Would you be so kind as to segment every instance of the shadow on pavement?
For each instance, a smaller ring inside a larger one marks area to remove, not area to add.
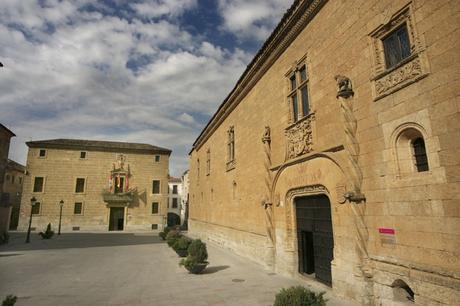
[[[212,274],[218,272],[222,270],[224,270],[230,267],[231,266],[225,265],[221,265],[223,266],[212,266],[205,269],[201,274]]]
[[[80,248],[103,247],[136,245],[164,243],[157,235],[138,233],[140,234],[128,233],[63,233],[61,236],[55,235],[52,239],[44,240],[39,237],[37,233],[31,233],[31,243],[25,243],[26,233],[17,233],[10,233],[10,240],[8,244],[2,245],[0,247],[0,252],[6,252],[28,250],[64,249],[67,248]],[[20,255],[22,254],[0,254],[0,256],[9,256]]]

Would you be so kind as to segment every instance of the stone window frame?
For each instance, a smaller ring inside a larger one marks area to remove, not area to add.
[[[152,186],[151,191],[151,195],[161,195],[162,193],[161,191],[162,183],[160,179],[152,179],[151,181],[152,183],[151,188]],[[158,181],[159,183],[158,193],[154,193],[153,183],[154,181]]]
[[[209,176],[211,171],[211,152],[209,147],[206,152],[206,175]]]
[[[161,160],[160,154],[159,156],[158,154],[154,156],[154,161],[155,163],[159,163]]]
[[[73,215],[76,216],[83,216],[84,214],[84,208],[85,206],[83,201],[74,201]],[[75,207],[77,203],[80,203],[81,205],[81,211],[78,215],[78,213],[75,213]]]
[[[32,182],[31,186],[32,188],[32,193],[35,194],[43,194],[45,192],[46,182],[46,177],[44,176],[34,176]],[[35,179],[40,177],[43,178],[43,182],[41,191],[34,191],[35,189]]]
[[[300,60],[295,61],[285,74],[286,84],[286,89],[285,102],[288,106],[289,112],[289,126],[294,125],[305,118],[309,117],[314,112],[312,107],[310,91],[310,79],[309,66],[307,60],[307,53],[299,59]],[[304,116],[303,103],[301,97],[301,90],[303,87],[307,87],[308,107],[308,113]],[[297,95],[297,114],[298,112],[297,120],[294,120],[294,113],[293,106],[291,102],[291,99],[295,92]],[[305,67],[306,74],[306,78],[303,82],[300,76],[300,72],[303,67]],[[296,88],[294,89],[291,88],[291,79],[294,75],[296,83]]]
[[[78,152],[80,153],[79,159],[82,160],[87,160],[88,158],[88,152],[86,151],[82,151]],[[84,156],[85,157],[82,157],[82,153]]]
[[[392,135],[392,148],[396,166],[396,177],[400,179],[403,178],[430,176],[432,173],[432,165],[433,165],[429,141],[427,141],[428,135],[424,127],[417,123],[413,122],[410,122],[399,125],[394,131]],[[421,138],[424,140],[428,165],[428,171],[419,171],[417,170],[415,158],[413,152],[412,143],[416,138]]]
[[[369,34],[370,40],[370,45],[372,46],[373,74],[371,78],[374,101],[381,99],[421,79],[425,77],[429,74],[429,68],[420,35],[416,31],[413,12],[413,3],[409,3],[385,20],[383,24],[381,24]],[[389,68],[386,68],[383,40],[403,26],[406,26],[409,38],[411,54],[397,64]]]
[[[160,202],[158,201],[152,201],[151,204],[151,215],[159,215],[160,213]],[[156,213],[152,212],[154,211],[153,209],[155,202],[157,205],[157,211]]]
[[[37,202],[36,201],[33,207],[31,207],[31,214],[35,216],[39,216],[42,215],[42,206],[41,202],[37,201]],[[37,203],[38,204],[38,213],[33,213],[33,208],[36,207]]]
[[[38,158],[43,159],[47,158],[48,152],[47,152],[48,150],[41,148],[39,149],[38,150]],[[41,153],[43,150],[44,154],[42,157]]]
[[[233,125],[231,125],[227,131],[227,154],[226,171],[229,171],[235,169],[236,165],[235,150],[235,130]]]
[[[86,194],[87,188],[87,177],[85,176],[76,176],[74,180],[74,191],[73,193],[77,195],[82,195]],[[77,183],[78,179],[84,179],[83,191],[81,192],[77,192]]]

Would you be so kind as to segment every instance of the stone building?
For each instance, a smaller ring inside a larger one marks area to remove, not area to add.
[[[18,225],[20,208],[21,199],[22,193],[23,182],[25,174],[25,166],[22,165],[12,160],[8,159],[8,162],[6,168],[3,190],[4,194],[8,194],[7,199],[8,197],[9,206],[11,207],[10,212],[9,230],[16,230]]]
[[[8,163],[8,159],[10,143],[10,139],[16,135],[1,123],[0,124],[0,244],[3,239],[4,234],[8,229],[11,209],[7,193],[3,193],[4,183],[6,168]]]
[[[460,305],[460,258],[460,106],[459,102],[460,80],[460,2],[418,0],[298,1],[290,8],[196,140],[190,153],[190,208],[189,229],[192,234],[208,239],[277,271],[301,278],[311,277],[332,287],[336,294],[355,300],[360,305],[396,305],[410,303],[421,305]]]
[[[31,227],[42,231],[50,222],[55,230],[58,226],[61,200],[63,201],[62,216],[62,231],[110,231],[115,230],[144,231],[162,229],[166,218],[168,194],[168,172],[171,150],[147,144],[119,142],[61,139],[53,140],[33,141],[26,143],[29,148],[27,160],[27,175],[24,180],[23,193],[19,225],[19,230],[27,230],[29,216],[31,212],[31,197],[35,198],[37,202],[32,208],[33,221]]]
[[[182,224],[181,213],[181,209],[182,187],[180,178],[173,177],[169,177],[168,186],[168,213],[167,222],[168,226],[173,226]]]

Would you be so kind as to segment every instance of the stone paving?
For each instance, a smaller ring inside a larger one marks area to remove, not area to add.
[[[2,301],[8,293],[18,296],[17,306],[26,305],[161,305],[234,305],[243,306],[272,305],[276,294],[281,288],[302,283],[316,291],[327,291],[328,305],[353,305],[333,296],[327,287],[312,281],[308,283],[271,273],[259,265],[209,243],[208,250],[210,264],[203,274],[197,275],[190,274],[182,267],[178,266],[179,258],[167,245],[153,234],[117,233],[66,233],[51,240],[42,240],[34,233],[30,244],[24,244],[25,233],[12,233],[10,244],[0,246],[0,297]]]

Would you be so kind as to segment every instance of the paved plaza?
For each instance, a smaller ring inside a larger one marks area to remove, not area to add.
[[[261,266],[208,243],[209,260],[210,264],[203,274],[197,275],[190,274],[182,267],[178,266],[179,259],[172,249],[154,234],[114,233],[67,233],[49,240],[42,240],[33,232],[31,244],[24,244],[25,233],[12,233],[10,243],[0,247],[0,298],[4,299],[7,294],[13,294],[19,297],[16,305],[94,305],[236,305],[241,306],[272,305],[276,294],[280,288],[301,284],[299,280],[284,277],[266,270]],[[307,286],[316,291],[327,291],[328,305],[353,305],[332,296],[327,287],[312,281]]]

